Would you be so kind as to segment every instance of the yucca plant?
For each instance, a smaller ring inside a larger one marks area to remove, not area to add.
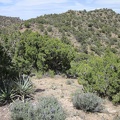
[[[18,94],[20,98],[20,99],[25,100],[26,97],[32,97],[31,94],[32,93],[34,92],[33,85],[30,79],[28,78],[30,77],[26,77],[22,76],[17,80],[18,81],[14,83],[16,83],[16,87]]]
[[[3,81],[3,85],[1,89],[0,87],[0,105],[3,105],[12,101],[16,98],[16,95],[17,93],[15,89],[12,81],[11,81],[5,80],[7,81]]]

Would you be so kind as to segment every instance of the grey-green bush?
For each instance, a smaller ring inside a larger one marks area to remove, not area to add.
[[[15,101],[15,102],[11,104],[10,108],[11,114],[11,119],[14,120],[35,120],[34,117],[34,111],[32,106],[29,102],[17,101],[19,100]]]
[[[61,105],[57,100],[56,98],[52,97],[43,97],[38,100],[38,101],[34,106],[29,102],[28,101],[24,102],[20,101],[16,101],[12,104],[11,104],[10,108],[11,114],[11,119],[14,120],[65,120],[66,116],[66,115]]]
[[[38,101],[38,104],[36,110],[35,115],[37,119],[35,120],[65,120],[66,116],[66,115],[62,107],[61,108],[61,104],[57,101],[57,99],[53,97],[42,97],[44,98],[40,98]]]
[[[75,93],[72,100],[73,100],[73,101],[74,108],[75,106],[78,110],[79,109],[86,111],[93,112],[98,112],[102,110],[103,109],[102,104],[102,99],[96,95],[92,93]]]

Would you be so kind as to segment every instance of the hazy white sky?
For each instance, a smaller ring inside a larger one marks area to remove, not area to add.
[[[66,11],[71,9],[72,10],[84,10],[84,9],[88,10],[92,10],[102,8],[108,8],[112,9],[118,13],[120,13],[120,0],[0,0],[0,15],[6,16],[19,17],[22,19],[27,19],[34,18],[41,15],[55,13],[59,13],[66,12]]]

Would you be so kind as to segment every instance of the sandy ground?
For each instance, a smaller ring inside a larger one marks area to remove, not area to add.
[[[112,105],[112,103],[107,100],[106,99],[104,103],[105,111],[106,112],[100,113],[86,113],[81,110],[78,110],[73,107],[72,100],[71,100],[73,93],[77,90],[82,91],[82,85],[79,85],[77,81],[77,79],[69,79],[63,78],[60,76],[56,76],[53,78],[48,78],[50,77],[39,79],[38,79],[34,77],[33,76],[32,81],[34,85],[36,90],[34,96],[34,101],[32,102],[35,102],[39,97],[44,96],[53,96],[57,98],[61,103],[63,107],[67,113],[68,118],[67,116],[66,120],[113,120],[114,116],[117,116],[115,115],[120,114],[120,106],[116,106]],[[0,120],[10,120],[10,113],[8,107],[9,109],[9,105],[5,105],[7,106],[0,107]]]

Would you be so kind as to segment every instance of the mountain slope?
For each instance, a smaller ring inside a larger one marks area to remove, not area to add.
[[[65,13],[59,14],[53,14],[41,16],[34,19],[31,19],[27,21],[25,21],[24,26],[26,23],[29,24],[29,28],[26,29],[31,29],[35,31],[37,31],[41,34],[45,34],[49,35],[53,37],[62,38],[63,40],[66,39],[70,40],[74,46],[76,46],[80,52],[90,53],[94,53],[100,55],[104,53],[104,52],[107,48],[111,49],[114,53],[119,53],[120,51],[120,33],[119,35],[120,29],[120,15],[115,13],[115,12],[110,9],[99,9],[101,10],[96,10],[88,12],[84,10],[85,11],[74,11],[70,10]]]
[[[82,11],[76,11],[70,10],[65,13],[59,14],[53,14],[41,16],[36,18],[23,21],[18,18],[7,17],[1,16],[0,19],[1,23],[0,24],[1,28],[0,29],[1,36],[4,34],[6,37],[6,34],[14,36],[13,34],[15,34],[15,36],[19,36],[19,32],[21,33],[25,31],[26,30],[31,30],[35,32],[35,31],[41,34],[42,35],[48,35],[51,37],[58,38],[62,40],[64,42],[69,44],[70,43],[74,46],[76,47],[79,52],[83,52],[89,54],[103,55],[107,48],[108,49],[117,54],[119,54],[120,52],[120,14],[116,14],[113,10],[109,9],[98,9],[100,10],[96,10],[87,12],[86,10]],[[4,41],[3,38],[2,41]]]

